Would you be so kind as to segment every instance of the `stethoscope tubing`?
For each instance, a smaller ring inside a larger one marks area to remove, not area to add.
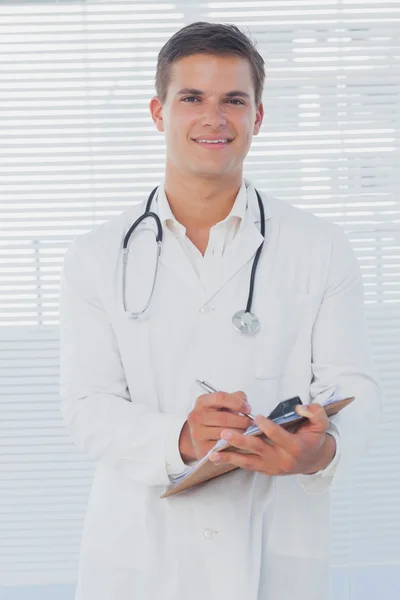
[[[158,215],[154,212],[150,210],[153,198],[158,189],[158,185],[151,192],[146,203],[145,211],[139,217],[131,226],[125,236],[123,242],[123,271],[122,280],[123,308],[132,318],[136,318],[145,312],[150,304],[154,290],[157,276],[159,258],[161,251],[163,236],[163,231],[161,221]],[[152,288],[148,301],[143,309],[137,313],[129,313],[126,309],[125,300],[126,266],[129,250],[128,246],[131,235],[142,221],[148,218],[154,218],[157,228],[156,240],[157,244],[157,257],[155,271]],[[257,268],[265,240],[265,216],[263,203],[259,192],[255,189],[260,213],[260,232],[263,238],[263,241],[257,250],[253,263],[251,272],[248,296],[245,313],[251,314],[251,309],[253,300],[255,280]]]

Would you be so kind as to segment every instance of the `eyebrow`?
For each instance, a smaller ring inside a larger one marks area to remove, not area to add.
[[[206,94],[202,91],[197,89],[191,88],[185,88],[178,91],[176,95],[184,95],[184,94],[200,96],[204,96]],[[223,96],[230,97],[242,97],[248,99],[250,99],[250,95],[247,93],[243,91],[238,90],[234,90],[229,92],[228,92]]]

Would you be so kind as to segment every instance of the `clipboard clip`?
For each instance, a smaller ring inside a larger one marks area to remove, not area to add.
[[[300,404],[301,405],[303,404],[299,396],[296,396],[280,402],[270,414],[267,418],[273,420],[279,418],[291,416],[293,414],[295,414],[295,407]]]

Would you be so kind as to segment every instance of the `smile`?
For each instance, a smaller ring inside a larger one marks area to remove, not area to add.
[[[210,148],[220,147],[224,147],[228,145],[232,140],[226,138],[222,138],[218,140],[210,140],[194,139],[193,141],[204,146],[206,146]]]

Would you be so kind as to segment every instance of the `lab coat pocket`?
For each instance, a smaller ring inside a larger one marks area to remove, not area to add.
[[[254,372],[256,378],[267,380],[279,379],[284,372],[290,356],[302,327],[304,327],[310,304],[310,297],[306,294],[296,294],[282,300],[278,298],[270,301],[267,313],[264,318],[265,326],[261,329],[255,341]]]

